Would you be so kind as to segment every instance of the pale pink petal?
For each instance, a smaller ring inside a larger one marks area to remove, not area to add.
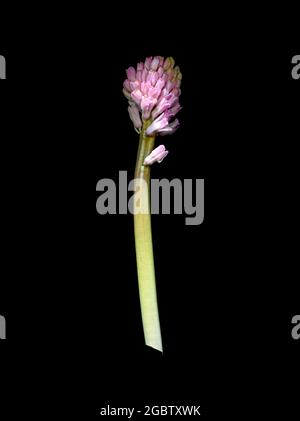
[[[171,117],[175,116],[182,108],[179,103],[178,100],[168,112]]]
[[[148,91],[148,95],[154,98],[158,99],[160,95],[161,91],[161,90],[155,87],[153,87],[151,86]]]
[[[139,88],[140,86],[139,80],[138,82],[137,80],[133,82],[130,82],[130,90],[133,91]]]
[[[128,79],[130,80],[128,81],[134,81],[135,79],[136,73],[134,68],[133,67],[129,67],[126,71]]]
[[[159,67],[158,71],[157,72],[160,78],[162,76],[164,72],[163,67]]]
[[[159,78],[159,76],[157,72],[155,72],[153,77],[151,81],[152,86],[155,86]]]
[[[155,86],[156,83],[158,79],[158,75],[157,73],[153,71],[149,71],[147,78],[147,82],[149,83],[153,86]]]
[[[164,73],[161,78],[166,84],[168,80],[168,74]]]
[[[131,97],[139,106],[141,101],[141,100],[143,96],[140,90],[136,89],[138,90],[136,90],[131,93]]]
[[[159,57],[154,57],[152,61],[150,66],[151,70],[156,71],[159,65],[160,61]]]
[[[169,151],[164,151],[157,160],[158,163],[161,163],[164,159],[169,153]]]
[[[179,125],[179,121],[177,119],[175,120],[167,126],[161,129],[158,133],[163,136],[165,135],[172,134],[178,129]]]
[[[146,120],[150,118],[150,115],[153,108],[156,104],[157,100],[155,98],[147,97],[143,97],[140,104],[142,111],[142,116],[144,120]]]
[[[146,165],[151,165],[156,162],[160,163],[168,154],[169,152],[166,150],[164,145],[160,145],[149,154],[145,159],[143,164]]]
[[[175,82],[168,81],[165,88],[166,89],[168,93],[175,87]]]
[[[131,92],[130,81],[127,79],[126,79],[123,84],[124,89],[125,89],[130,92]]]
[[[142,81],[146,81],[147,80],[148,70],[145,68],[144,67],[142,74]]]
[[[161,78],[157,80],[155,87],[161,91],[165,85],[165,81]]]
[[[150,136],[154,134],[160,130],[164,128],[168,125],[168,118],[167,118],[162,114],[163,115],[159,117],[151,123],[151,125],[147,128],[146,133],[149,137]]]
[[[147,95],[150,87],[149,83],[145,82],[141,82],[141,93],[142,91],[143,95]]]
[[[152,113],[152,117],[155,119],[157,117],[170,107],[170,104],[168,100],[164,97],[161,99],[160,100],[155,108]]]
[[[141,129],[142,125],[142,123],[137,105],[133,103],[132,102],[128,108],[129,115],[136,129]]]

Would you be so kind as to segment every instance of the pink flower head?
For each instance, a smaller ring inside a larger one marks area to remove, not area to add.
[[[129,112],[130,117],[133,122],[135,129],[140,130],[144,121],[149,121],[149,125],[146,132],[148,136],[158,134],[168,134],[173,133],[179,124],[178,120],[171,122],[171,120],[178,112],[181,108],[179,101],[179,97],[181,93],[180,88],[182,76],[178,66],[174,67],[176,63],[172,57],[164,58],[160,56],[146,58],[144,63],[138,63],[136,69],[130,66],[126,71],[127,77],[123,85],[123,93],[130,103]],[[136,104],[134,108],[132,104]]]
[[[169,152],[166,150],[164,145],[160,145],[150,153],[151,154],[147,156],[144,161],[144,165],[151,165],[156,162],[160,163],[168,154]]]

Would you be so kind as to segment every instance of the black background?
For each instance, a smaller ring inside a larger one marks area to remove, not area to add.
[[[69,414],[81,410],[86,418],[96,419],[101,407],[106,405],[142,407],[146,405],[200,405],[205,419],[240,418],[250,414],[297,413],[296,400],[298,392],[293,383],[299,369],[299,343],[291,338],[291,317],[299,312],[296,265],[297,259],[297,150],[299,83],[291,78],[291,58],[299,53],[292,28],[283,30],[285,20],[272,26],[272,19],[249,21],[245,17],[220,26],[205,17],[181,18],[179,13],[169,17],[164,29],[149,24],[144,32],[134,18],[124,15],[123,24],[107,18],[108,28],[103,29],[105,19],[70,29],[39,39],[39,31],[10,39],[9,47],[0,50],[7,59],[7,81],[1,82],[2,114],[2,186],[7,198],[3,204],[3,274],[1,282],[0,313],[7,317],[7,341],[1,341],[3,368],[4,401],[14,395],[18,405],[9,406],[9,412]],[[173,55],[183,74],[180,120],[182,126],[174,135],[162,139],[171,153],[163,163],[152,168],[153,178],[205,178],[205,222],[198,226],[185,226],[184,216],[153,215],[153,237],[164,350],[163,355],[145,346],[139,308],[132,215],[93,215],[92,185],[103,177],[118,180],[119,171],[127,169],[129,178],[133,176],[138,140],[127,114],[127,103],[121,92],[126,68],[151,55]]]

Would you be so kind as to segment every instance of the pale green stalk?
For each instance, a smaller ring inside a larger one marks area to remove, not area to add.
[[[149,346],[162,352],[162,344],[157,299],[155,274],[152,239],[151,224],[150,197],[150,166],[143,166],[144,159],[153,151],[155,136],[146,136],[145,131],[149,124],[146,121],[141,132],[135,172],[135,182],[139,187],[138,195],[139,203],[135,200],[134,203],[134,224],[137,266],[140,300],[145,342]],[[143,209],[143,213],[138,213],[137,208]]]

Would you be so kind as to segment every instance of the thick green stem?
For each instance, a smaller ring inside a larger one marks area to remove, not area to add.
[[[140,300],[145,341],[145,344],[162,352],[162,344],[157,299],[153,251],[151,225],[150,196],[150,166],[143,166],[144,158],[149,155],[153,149],[155,140],[155,136],[150,137],[145,135],[145,131],[148,125],[146,122],[140,135],[140,139],[135,172],[136,199],[134,202],[134,224],[136,252]]]

